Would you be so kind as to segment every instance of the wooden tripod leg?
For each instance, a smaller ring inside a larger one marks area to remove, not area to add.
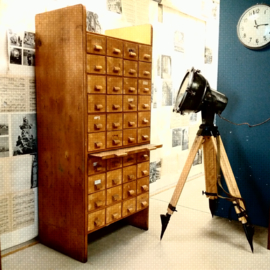
[[[185,164],[177,184],[172,197],[170,203],[173,207],[175,207],[178,201],[185,183],[189,173],[195,157],[197,152],[201,146],[202,145],[203,137],[204,136],[196,136],[196,137],[193,144]],[[172,215],[173,213],[173,211],[169,208],[168,207],[167,212],[168,214]]]

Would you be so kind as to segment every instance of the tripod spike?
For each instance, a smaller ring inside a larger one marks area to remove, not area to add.
[[[170,219],[171,215],[167,213],[165,214],[167,215],[160,215],[161,219],[162,227],[161,233],[160,240],[162,240],[163,235],[166,229]]]
[[[249,243],[250,247],[252,251],[253,254],[253,239],[254,231],[254,227],[248,223],[246,223],[241,225],[243,225],[244,232],[245,230],[246,237]]]
[[[215,199],[209,199],[209,208],[211,212],[212,216],[213,217],[215,213],[216,209],[217,200]]]

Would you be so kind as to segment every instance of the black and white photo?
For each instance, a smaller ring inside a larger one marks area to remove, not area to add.
[[[182,131],[182,150],[186,150],[189,149],[189,135],[188,128],[183,128]]]
[[[198,152],[197,152],[193,162],[193,166],[202,164],[202,149],[199,149]]]
[[[38,185],[38,177],[37,175],[38,167],[37,154],[34,154],[33,157],[32,167],[31,176],[31,188],[36,188]]]
[[[122,4],[121,0],[107,0],[107,6],[108,10],[116,13],[121,14],[122,12]]]
[[[9,157],[9,137],[0,137],[0,158],[3,157]]]
[[[0,114],[0,136],[5,136],[9,134],[8,118],[8,115],[2,114]]]
[[[198,114],[196,113],[191,113],[190,116],[190,123],[192,124],[196,123],[198,118]]]
[[[10,47],[10,64],[13,64],[22,65],[22,49],[14,47]]]
[[[91,32],[100,33],[101,33],[101,26],[98,19],[98,14],[90,11],[87,11],[86,14],[86,30]]]
[[[174,34],[174,50],[180,52],[184,52],[184,33],[179,31],[175,31]]]
[[[33,50],[28,50],[24,49],[23,52],[23,65],[31,66],[35,66],[35,51]]]
[[[170,80],[163,80],[162,85],[162,106],[172,106],[172,81]]]
[[[164,79],[170,79],[171,77],[171,67],[172,65],[171,60],[171,56],[163,55],[161,57],[161,78]]]
[[[160,160],[152,162],[150,162],[150,175],[149,173],[150,184],[155,182],[161,178],[161,158]]]
[[[180,146],[181,148],[182,142],[182,129],[180,128],[174,128],[176,129],[172,129],[172,147],[175,147]]]
[[[8,37],[9,45],[13,46],[22,47],[23,38],[23,34],[19,32],[17,32],[11,29],[8,29]]]
[[[212,62],[213,53],[212,55],[212,49],[208,47],[205,47],[205,56],[204,54],[205,58],[204,56],[205,62],[205,64],[211,64]]]
[[[35,49],[35,33],[29,32],[28,31],[24,31],[23,46],[25,48],[30,48]]]

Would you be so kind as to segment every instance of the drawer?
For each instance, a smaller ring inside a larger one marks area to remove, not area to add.
[[[136,164],[137,160],[136,154],[129,154],[131,155],[124,156],[123,159],[123,167],[128,166],[135,164]]]
[[[122,76],[123,74],[123,59],[119,58],[109,57],[107,57],[107,74],[110,75],[115,75]]]
[[[138,82],[138,94],[147,95],[151,95],[151,80],[143,79],[139,79]]]
[[[105,132],[100,132],[98,133],[92,133],[88,134],[88,151],[102,150],[105,149]]]
[[[120,219],[121,217],[121,213],[122,207],[121,203],[118,203],[118,204],[111,206],[107,208],[106,209],[106,224],[108,224],[116,221]]]
[[[108,114],[107,115],[107,129],[108,131],[115,130],[122,130],[122,113],[110,113]]]
[[[132,181],[136,179],[136,174],[137,166],[135,165],[131,166],[125,167],[123,169],[123,183],[128,183],[126,182]]]
[[[106,172],[106,166],[107,161],[97,157],[91,157],[89,158],[88,159],[87,165],[88,167],[88,175],[91,175],[99,173]]]
[[[148,192],[149,190],[149,177],[143,177],[145,178],[141,178],[137,180],[137,195],[142,194],[140,193]]]
[[[124,130],[123,131],[123,145],[125,146],[129,146],[130,144],[130,146],[137,143],[137,129],[126,129]]]
[[[122,40],[109,37],[107,37],[107,55],[110,56],[118,57],[122,58],[123,56],[123,42]]]
[[[139,163],[149,161],[150,157],[150,151],[145,151],[137,153],[137,163]]]
[[[147,79],[151,79],[151,71],[152,67],[151,63],[141,62],[139,62],[139,64],[138,77]]]
[[[106,36],[103,36],[90,33],[87,33],[87,52],[93,54],[100,54],[105,55],[106,53]]]
[[[124,45],[124,57],[125,59],[138,60],[138,44],[130,42],[126,42],[125,40]]]
[[[91,176],[88,177],[88,194],[90,194],[99,191],[104,190],[106,185],[105,177],[105,173],[101,174],[99,174]]]
[[[118,77],[108,76],[107,79],[107,94],[122,94],[123,90],[123,82],[122,77]]]
[[[122,112],[122,95],[107,95],[107,112]]]
[[[123,81],[123,94],[134,94],[136,95],[137,93],[138,83],[137,79],[131,78],[124,78]]]
[[[95,55],[93,55],[87,54],[87,73],[102,74],[106,74],[106,65],[105,56]]]
[[[136,212],[136,198],[132,198],[132,199],[127,200],[122,203],[122,217],[123,217],[127,216]]]
[[[144,193],[138,196],[137,197],[137,211],[141,210],[149,206],[149,193]]]
[[[131,198],[135,196],[136,196],[137,192],[136,183],[136,181],[134,181],[127,183],[123,184],[123,200]]]
[[[125,129],[132,128],[136,128],[137,126],[137,114],[136,112],[134,113],[124,113],[123,116],[123,128]]]
[[[106,78],[105,76],[95,75],[87,75],[87,93],[93,94],[106,94]]]
[[[106,127],[106,115],[104,114],[100,114],[102,115],[88,115],[88,133],[94,132],[98,132],[105,131]]]
[[[88,231],[92,231],[97,229],[105,225],[105,209],[101,210],[88,214]]]
[[[105,190],[98,192],[88,195],[88,211],[92,211],[97,210],[105,206],[105,199],[106,197]]]
[[[106,96],[104,95],[97,95],[89,94],[88,97],[88,113],[96,113],[105,112],[106,110]]]
[[[124,95],[123,98],[123,111],[137,111],[137,96],[135,95]]]
[[[106,187],[109,188],[122,184],[122,169],[118,169],[116,170],[108,171],[107,174],[107,182]]]
[[[107,196],[106,205],[109,205],[117,202],[122,200],[122,185],[118,185],[120,186],[113,187],[106,190]]]
[[[146,162],[142,163],[138,163],[137,166],[137,178],[140,178],[145,177],[149,175],[149,162]]]
[[[124,60],[124,76],[129,77],[137,77],[138,75],[138,63],[139,62],[135,61]]]
[[[138,111],[150,111],[151,107],[151,96],[143,96],[139,95],[138,98]]]
[[[108,172],[110,170],[114,170],[122,167],[122,158],[120,157],[115,157],[117,158],[112,158],[107,160],[107,168]]]
[[[153,62],[152,61],[152,47],[150,46],[139,44],[139,61]]]
[[[122,146],[122,131],[109,131],[111,132],[107,132],[107,142],[106,147],[109,148]]]
[[[146,128],[138,128],[138,143],[150,142],[150,127]]]
[[[149,111],[147,112],[138,112],[138,127],[145,127],[150,126],[150,119],[151,115]]]

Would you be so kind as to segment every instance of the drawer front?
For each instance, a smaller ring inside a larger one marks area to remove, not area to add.
[[[106,187],[109,188],[116,187],[114,186],[121,185],[122,183],[122,169],[118,169],[116,170],[108,171],[107,174],[107,182]]]
[[[107,132],[107,148],[110,148],[122,146],[122,131],[109,131],[111,132]]]
[[[106,36],[96,35],[91,33],[87,33],[87,52],[93,54],[98,54],[105,55],[106,53]]]
[[[119,58],[109,57],[107,57],[107,74],[110,75],[115,75],[122,76],[123,74],[123,59]]]
[[[151,107],[151,96],[140,96],[139,94],[138,99],[138,111],[150,111]]]
[[[137,166],[137,178],[140,178],[145,177],[149,175],[149,162],[146,162],[142,163],[138,163]]]
[[[122,95],[107,95],[107,112],[122,112]]]
[[[138,112],[138,127],[146,127],[150,126],[150,119],[151,115],[149,111],[147,112]]]
[[[145,95],[151,95],[151,80],[143,79],[139,79],[138,82],[138,94]]]
[[[136,212],[136,198],[132,198],[132,199],[127,200],[122,203],[122,217],[123,217],[127,216]]]
[[[108,113],[107,116],[107,129],[108,131],[117,130],[122,130],[122,118],[123,118],[121,113]]]
[[[123,56],[123,41],[118,39],[110,38],[112,37],[107,37],[107,55],[109,56],[118,57],[122,58]]]
[[[115,157],[117,158],[112,158],[107,160],[107,168],[108,172],[110,170],[114,170],[122,167],[122,158],[120,157]]]
[[[123,81],[123,94],[132,94],[136,95],[137,93],[138,83],[137,79],[131,78],[124,78]]]
[[[101,174],[99,174],[91,176],[88,177],[88,194],[90,194],[99,191],[104,190],[106,185],[105,177],[105,173]]]
[[[88,151],[102,150],[105,149],[105,132],[101,132],[99,133],[92,133],[88,134]]]
[[[138,63],[139,62],[135,61],[124,60],[124,76],[129,77],[137,77],[138,75]]]
[[[137,197],[137,211],[141,210],[149,206],[149,193],[144,193],[138,196]]]
[[[145,178],[141,178],[137,180],[137,195],[142,194],[140,193],[148,192],[149,190],[149,177],[143,177]]]
[[[106,205],[109,205],[117,202],[122,200],[122,185],[117,186],[112,188],[107,189],[107,196]]]
[[[88,113],[96,113],[105,112],[106,110],[106,96],[104,95],[97,95],[89,94],[88,97]]]
[[[134,181],[127,183],[123,184],[123,200],[134,197],[137,194],[136,181]]]
[[[137,166],[135,165],[131,166],[125,167],[123,169],[123,183],[125,183],[136,180],[136,174]]]
[[[101,210],[88,214],[88,231],[92,231],[97,229],[105,225],[105,209]]]
[[[123,167],[129,166],[137,163],[137,159],[136,154],[129,154],[131,155],[124,156],[123,159]]]
[[[132,128],[136,128],[137,126],[137,113],[124,113],[123,116],[123,128],[125,129]]]
[[[88,211],[92,211],[97,210],[105,206],[105,199],[106,197],[105,190],[98,192],[88,195]]]
[[[89,158],[88,159],[88,175],[98,174],[101,173],[106,172],[106,166],[107,161],[97,157],[91,157]]]
[[[108,224],[112,222],[116,222],[115,221],[120,219],[121,218],[122,206],[122,205],[123,204],[119,203],[118,204],[111,206],[107,208],[106,209],[106,224]]]
[[[138,60],[138,44],[130,42],[124,42],[124,58],[127,59],[134,60]]]
[[[137,111],[137,96],[135,95],[124,95],[123,98],[123,111]]]
[[[88,133],[94,132],[98,132],[105,131],[106,127],[106,115],[104,114],[100,114],[102,115],[88,115]]]
[[[93,94],[106,94],[106,78],[105,76],[95,75],[87,75],[87,93]]]
[[[138,75],[140,78],[151,79],[151,70],[152,66],[151,63],[141,62],[139,62],[139,68]]]
[[[150,151],[142,151],[144,152],[137,153],[137,161],[138,163],[145,162],[150,160]]]
[[[129,146],[130,144],[130,146],[137,143],[137,129],[126,129],[124,130],[123,131],[123,145],[125,146]]]
[[[107,94],[122,94],[123,90],[123,82],[122,77],[118,77],[108,76],[107,79]]]
[[[138,128],[138,143],[141,143],[150,142],[150,127],[146,128]]]
[[[87,57],[87,73],[102,74],[106,74],[106,65],[105,56],[96,55],[92,55],[88,54]]]
[[[152,61],[152,47],[150,46],[139,44],[139,61],[153,62]]]

